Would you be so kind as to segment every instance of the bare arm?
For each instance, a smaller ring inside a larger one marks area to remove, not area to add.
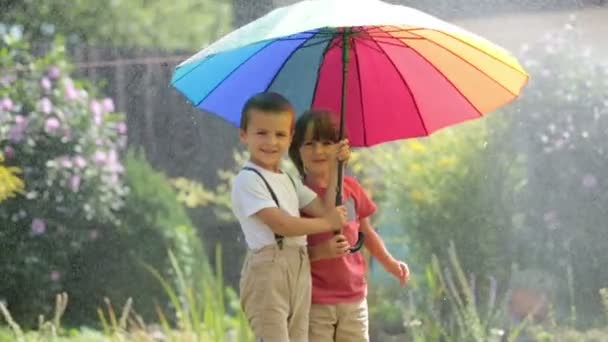
[[[284,236],[297,236],[320,233],[331,231],[337,225],[343,226],[346,221],[346,215],[344,207],[335,208],[321,218],[304,218],[292,216],[280,209],[276,208],[265,208],[256,213],[256,216],[272,230],[276,234]]]
[[[405,284],[409,278],[410,274],[408,266],[403,262],[395,259],[386,248],[381,238],[373,228],[370,223],[369,218],[360,219],[360,229],[365,235],[365,240],[364,244],[372,256],[378,260],[383,266],[385,270],[393,275],[400,280],[402,286],[405,286]]]

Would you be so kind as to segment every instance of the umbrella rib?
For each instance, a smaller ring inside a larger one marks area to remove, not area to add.
[[[481,117],[483,117],[483,113],[472,103],[468,97],[464,95],[458,87],[440,70],[429,60],[423,55],[415,49],[410,47],[410,49],[426,62],[434,69],[463,97],[475,110],[479,115]]]
[[[312,39],[316,36],[316,35],[317,34],[313,35],[309,38],[305,40],[299,45],[292,50],[279,67],[269,83],[265,89],[266,91],[271,87],[278,76],[287,63],[291,58],[300,48],[304,44]]]
[[[358,53],[357,50],[357,44],[353,44],[353,53],[354,51],[355,58],[357,65],[357,73],[358,77],[357,78],[359,86],[359,97],[361,109],[361,116],[363,124],[363,141],[365,146],[367,146],[367,130],[364,128],[366,127],[365,122],[365,110],[363,98],[363,89],[361,79],[361,72]],[[344,83],[347,80],[343,80]]]
[[[219,82],[194,106],[197,107],[203,102],[220,86],[239,69],[255,56],[265,49],[269,46],[276,42],[276,40],[269,43],[262,48],[257,51],[250,56],[246,58],[243,62],[236,67],[234,68]],[[196,68],[199,66],[195,67]]]
[[[451,50],[441,44],[440,44],[435,41],[422,36],[414,32],[411,33],[418,36],[448,52],[472,67],[477,70],[483,75],[484,75],[493,82],[495,83],[512,95],[516,98],[517,95],[507,88],[500,82],[492,77],[475,65],[463,57]],[[441,31],[432,30],[436,32],[442,33]],[[486,52],[484,55],[489,56]],[[479,50],[482,52],[484,51]]]
[[[416,109],[416,112],[419,118],[423,128],[427,136],[429,132],[423,119],[418,104],[414,95],[405,78],[401,73],[392,59],[388,53],[374,40],[374,42],[378,47],[382,51],[397,73],[401,79],[411,97],[413,102]]]
[[[501,59],[498,58],[494,56],[483,51],[483,50],[476,46],[470,43],[447,32],[436,30],[432,30],[434,31],[450,37],[481,52],[488,56],[504,65],[517,72],[523,76],[528,77],[528,75],[520,70],[512,66]]]
[[[335,39],[335,35],[331,38],[330,43],[328,43],[324,50],[321,54],[320,56],[321,60],[319,64],[319,66],[316,72],[316,78],[315,85],[313,91],[313,95],[311,103],[311,107],[315,102],[317,94],[317,90],[319,85],[319,80],[321,71],[325,57],[326,54],[333,45],[331,42],[331,40]]]

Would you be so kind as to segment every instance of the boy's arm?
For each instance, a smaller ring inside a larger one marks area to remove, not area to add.
[[[255,215],[275,233],[286,237],[293,236],[297,236],[320,233],[331,231],[337,226],[343,226],[346,222],[346,211],[344,207],[337,207],[318,218],[304,218],[292,216],[281,209],[276,208],[265,208],[258,211]]]
[[[364,244],[372,256],[378,260],[382,264],[386,271],[392,274],[399,279],[403,288],[409,278],[410,274],[408,266],[404,262],[394,259],[390,253],[386,248],[380,237],[370,224],[369,218],[366,217],[359,220],[360,224],[360,229],[365,235],[365,240]]]
[[[348,254],[350,246],[345,236],[341,234],[336,234],[330,239],[313,246],[308,245],[308,252],[310,261],[314,261],[324,259],[329,259],[343,256]]]

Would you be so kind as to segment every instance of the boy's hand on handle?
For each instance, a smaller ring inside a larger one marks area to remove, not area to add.
[[[332,231],[338,231],[342,229],[347,223],[347,209],[342,205],[331,209],[327,215],[326,215],[325,219],[330,223]]]
[[[406,263],[398,260],[392,259],[385,267],[386,271],[390,273],[394,276],[399,280],[402,287],[406,287],[405,286],[410,277],[410,273],[409,268]]]

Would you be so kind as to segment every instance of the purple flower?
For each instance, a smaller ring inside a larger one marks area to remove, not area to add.
[[[79,189],[81,181],[81,177],[78,175],[72,175],[69,180],[69,186],[70,188],[73,192],[77,192]]]
[[[9,133],[9,137],[11,141],[17,143],[24,139],[24,133],[27,127],[28,123],[27,119],[21,115],[16,115],[15,118],[15,125],[12,126]]]
[[[46,91],[48,91],[51,89],[52,85],[51,81],[48,78],[44,77],[43,77],[40,82],[41,87]]]
[[[105,98],[101,103],[104,111],[107,113],[112,113],[113,111],[114,113],[115,107],[113,100],[110,98]]]
[[[53,108],[53,106],[51,102],[47,97],[43,98],[39,101],[39,110],[45,114],[49,114],[52,112]]]
[[[56,271],[52,271],[50,275],[50,279],[54,282],[58,282],[61,278],[61,274],[60,272],[55,270]]]
[[[127,132],[127,127],[126,123],[123,122],[119,122],[116,127],[118,133],[122,135],[125,135]]]
[[[93,158],[96,163],[101,165],[106,163],[107,157],[106,153],[103,151],[96,151]]]
[[[583,178],[582,181],[582,185],[586,188],[590,189],[596,187],[598,182],[597,181],[596,177],[590,174],[586,174]]]
[[[60,126],[60,123],[58,119],[54,117],[50,117],[52,118],[48,118],[45,123],[45,131],[50,134],[51,134],[57,131],[57,130]]]
[[[15,75],[9,75],[11,74],[4,76],[0,79],[0,84],[4,86],[8,86],[17,79]]]
[[[53,79],[57,79],[59,78],[61,74],[61,70],[56,66],[52,66],[47,70],[47,74],[49,78]]]
[[[46,224],[43,220],[38,218],[34,218],[31,225],[31,230],[33,235],[40,235],[45,233],[46,229]]]
[[[11,111],[14,106],[14,105],[11,99],[7,97],[4,97],[0,102],[0,110]]]
[[[4,155],[7,159],[11,159],[13,157],[15,153],[14,149],[10,146],[6,146],[4,149]]]

